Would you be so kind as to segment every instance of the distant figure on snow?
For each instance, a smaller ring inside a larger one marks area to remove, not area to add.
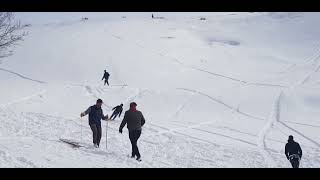
[[[100,99],[98,99],[95,105],[89,107],[86,111],[81,113],[80,116],[82,117],[88,114],[89,114],[89,125],[92,131],[93,135],[93,143],[94,147],[98,148],[100,143],[102,133],[101,124],[101,119],[105,120],[108,119],[108,115],[104,116],[103,111],[101,107],[103,103],[104,102]]]
[[[85,17],[81,19],[83,20],[81,21],[84,21],[89,20],[87,19],[89,18]]]
[[[113,111],[114,109],[114,111],[111,116],[110,119],[115,120],[115,119],[117,116],[118,114],[120,119],[121,114],[123,110],[123,104],[121,104],[117,106],[112,109]]]
[[[299,144],[300,143],[295,142],[292,135],[290,135],[288,139],[288,142],[285,147],[285,154],[287,158],[290,162],[293,168],[299,168],[299,164],[302,156],[302,150]]]
[[[104,79],[105,80],[104,85],[107,84],[108,84],[109,87],[109,83],[108,80],[110,76],[110,74],[105,70],[104,69],[104,74],[102,80]]]
[[[152,13],[152,18],[153,20],[154,16]]]
[[[127,127],[129,131],[129,138],[131,142],[132,146],[132,153],[131,158],[135,158],[135,156],[137,157],[136,159],[137,161],[141,161],[141,156],[138,149],[137,142],[141,134],[142,128],[142,127],[145,123],[145,120],[143,115],[140,111],[136,110],[137,103],[133,102],[131,103],[130,104],[130,108],[129,110],[125,112],[125,114],[121,124],[119,128],[119,132],[122,133],[123,126],[124,127],[127,123]]]

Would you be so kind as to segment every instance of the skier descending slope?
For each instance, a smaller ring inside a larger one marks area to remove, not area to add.
[[[119,132],[122,133],[123,126],[124,127],[127,123],[127,127],[129,131],[129,138],[131,142],[132,146],[132,153],[131,158],[135,158],[135,156],[137,157],[136,160],[141,161],[141,156],[138,149],[137,144],[137,142],[141,134],[142,127],[145,123],[145,120],[143,115],[140,111],[136,110],[137,103],[133,102],[131,103],[130,104],[130,109],[127,111],[126,111],[122,122],[119,129]]]
[[[108,84],[109,87],[109,82],[108,82],[110,75],[106,70],[104,70],[104,74],[102,80],[104,79],[105,80],[104,85],[107,84]]]
[[[299,164],[302,156],[302,150],[299,144],[293,140],[293,136],[291,135],[290,134],[288,141],[288,142],[285,147],[285,154],[287,158],[290,162],[293,168],[299,168]]]
[[[108,115],[104,116],[103,111],[101,107],[103,103],[104,102],[100,99],[98,99],[95,105],[91,106],[84,112],[82,112],[80,116],[82,117],[88,114],[89,114],[89,125],[92,131],[93,135],[93,143],[94,147],[98,148],[100,143],[102,132],[101,123],[101,119],[105,120],[108,119]]]
[[[118,114],[120,119],[121,114],[123,110],[123,104],[121,104],[117,106],[112,109],[113,111],[114,109],[114,111],[111,116],[110,119],[115,120],[115,119],[117,116]]]

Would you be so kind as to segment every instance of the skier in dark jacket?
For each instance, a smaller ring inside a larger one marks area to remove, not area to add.
[[[105,70],[104,69],[104,74],[102,80],[104,79],[105,80],[104,85],[107,84],[108,84],[109,87],[109,82],[108,81],[110,74]]]
[[[285,147],[285,154],[287,158],[290,162],[293,168],[299,168],[299,164],[302,156],[302,150],[299,144],[300,143],[295,142],[292,135],[290,135],[288,139],[288,142]]]
[[[142,127],[145,123],[145,120],[142,113],[136,109],[137,104],[135,102],[131,102],[133,103],[130,103],[130,109],[127,111],[126,111],[122,122],[119,129],[119,132],[122,133],[123,126],[124,127],[127,123],[127,127],[129,131],[129,138],[131,142],[132,146],[132,153],[131,158],[137,157],[136,160],[141,161],[141,156],[138,149],[137,144],[137,142],[141,134]]]
[[[95,105],[91,106],[84,112],[82,112],[80,116],[82,117],[88,114],[89,114],[89,124],[93,134],[93,141],[94,147],[98,148],[100,143],[102,133],[101,124],[101,119],[105,120],[108,119],[108,115],[104,116],[103,111],[101,107],[103,103],[104,102],[100,99],[98,99]]]
[[[115,120],[115,119],[117,116],[118,114],[120,119],[121,114],[123,110],[123,104],[121,104],[117,106],[112,109],[113,111],[114,109],[114,111],[111,116],[110,119]]]

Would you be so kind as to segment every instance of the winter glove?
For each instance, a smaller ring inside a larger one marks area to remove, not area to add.
[[[86,114],[82,112],[80,115],[80,117],[86,116],[84,115]]]
[[[119,129],[119,133],[123,134],[122,133],[122,129]]]

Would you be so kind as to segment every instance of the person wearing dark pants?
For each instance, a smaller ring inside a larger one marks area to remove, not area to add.
[[[124,127],[127,123],[127,127],[129,131],[129,138],[131,142],[132,148],[132,156],[130,157],[135,158],[136,156],[136,160],[141,161],[141,157],[137,144],[137,142],[140,137],[142,129],[142,127],[145,123],[145,120],[143,115],[140,111],[136,110],[137,103],[133,102],[131,103],[130,104],[130,109],[127,111],[126,111],[123,119],[121,124],[119,128],[119,132],[122,133],[123,126]]]
[[[89,124],[91,129],[93,133],[93,144],[98,146],[99,148],[100,143],[102,130],[101,127],[101,123],[100,125],[96,124],[92,123],[94,124]]]
[[[296,155],[291,155],[289,158],[289,160],[293,168],[299,168],[300,161],[300,157]]]
[[[110,119],[116,120],[115,119],[119,114],[119,119],[123,110],[122,106],[123,108],[123,104],[121,104],[117,106],[112,109],[113,111],[114,109],[114,111],[111,116]]]
[[[103,111],[101,107],[103,103],[104,102],[100,99],[98,99],[95,105],[89,107],[86,111],[81,113],[80,116],[82,117],[88,114],[89,114],[89,124],[93,134],[93,141],[94,147],[98,148],[100,144],[101,136],[102,132],[101,127],[101,119],[105,120],[108,119],[108,115],[104,116]]]
[[[287,158],[290,162],[293,168],[299,168],[300,161],[302,156],[302,150],[299,144],[300,143],[295,142],[292,135],[290,135],[288,141],[288,142],[285,147],[285,154]]]
[[[135,156],[140,157],[141,157],[140,152],[139,154],[139,150],[137,146],[137,142],[141,134],[141,130],[132,130],[134,131],[129,131],[129,137],[132,147],[132,153],[131,157],[134,158]]]

